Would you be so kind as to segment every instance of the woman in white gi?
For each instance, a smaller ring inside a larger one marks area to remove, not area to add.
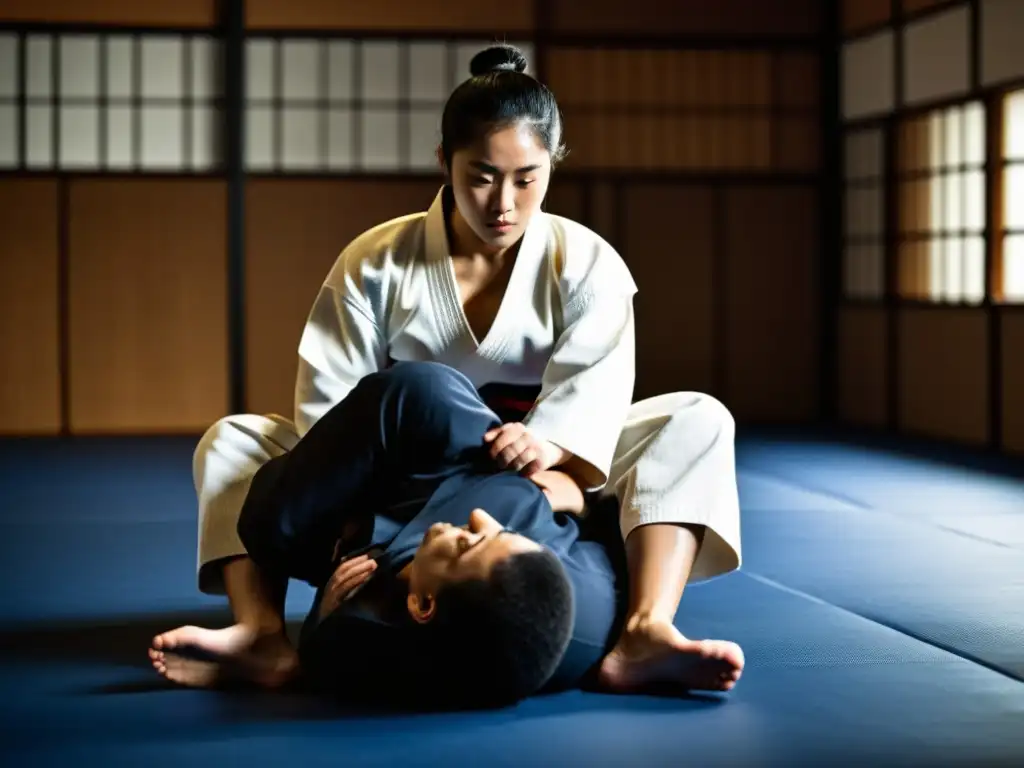
[[[583,225],[541,211],[553,167],[564,154],[561,119],[553,93],[525,72],[526,61],[516,49],[501,45],[479,53],[470,65],[473,77],[454,91],[444,109],[439,156],[447,181],[427,211],[388,221],[362,234],[344,249],[319,291],[300,342],[294,423],[280,417],[233,415],[220,420],[203,436],[193,459],[199,506],[199,587],[208,594],[227,593],[237,624],[222,630],[183,627],[154,638],[151,654],[158,671],[184,684],[202,685],[212,680],[210,669],[175,663],[174,648],[199,645],[251,680],[272,687],[294,675],[298,659],[283,631],[284,584],[271,584],[252,566],[235,529],[251,476],[264,461],[289,449],[331,406],[347,396],[360,378],[397,360],[435,360],[463,371],[483,393],[493,392],[505,426],[485,436],[499,465],[531,474],[558,466],[587,488],[617,495],[630,572],[629,614],[622,635],[601,666],[600,681],[611,691],[641,690],[650,683],[673,682],[688,688],[731,689],[744,666],[742,650],[733,642],[689,640],[672,624],[686,584],[734,571],[740,564],[740,524],[734,462],[734,422],[724,406],[706,394],[674,393],[631,404],[634,382],[634,282],[622,259],[610,245]],[[511,392],[528,401],[520,416],[506,401]]]

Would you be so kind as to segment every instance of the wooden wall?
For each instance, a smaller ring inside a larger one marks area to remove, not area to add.
[[[513,0],[502,5],[499,30],[493,12],[474,1],[339,3],[328,0],[247,0],[245,20],[252,35],[445,39],[522,40],[530,44],[535,70],[553,87],[565,111],[571,156],[556,175],[546,207],[590,225],[619,248],[639,284],[638,396],[692,388],[719,395],[743,422],[808,422],[819,415],[821,91],[819,48],[823,14],[817,0],[689,0],[672,4],[635,0],[624,15],[621,0],[592,2]],[[0,367],[19,372],[0,383],[0,434],[197,432],[231,409],[228,316],[228,182],[221,167],[199,172],[83,172],[65,168],[18,169],[0,176],[0,260],[9,279],[0,282],[0,314],[4,327],[22,331],[0,337]],[[245,183],[245,409],[290,414],[298,335],[316,290],[336,256],[355,234],[383,220],[428,207],[440,180],[434,172],[302,172],[287,170],[250,173]],[[127,25],[146,34],[162,28],[213,32],[218,4],[210,0],[157,2],[42,0],[34,5],[0,1],[0,24],[41,23]]]
[[[0,422],[5,432],[21,434],[52,433],[61,429],[61,317],[59,293],[58,224],[57,184],[47,178],[19,181],[0,180],[0,258],[3,274],[0,285],[0,365],[5,373],[0,378]]]
[[[1004,97],[1024,86],[1024,3],[1002,0],[844,0],[841,16],[845,37],[842,54],[842,114],[847,142],[846,233],[844,272],[838,327],[837,409],[843,423],[1024,454],[1024,369],[1022,365],[1024,306],[1002,299]],[[956,239],[966,229],[962,259],[963,281],[952,280],[928,245],[938,233]],[[958,128],[968,155],[977,155],[975,170],[957,170],[969,158],[943,149],[941,137]],[[962,211],[939,202],[930,168],[947,174],[947,188],[964,204]]]
[[[68,195],[68,343],[69,430],[75,433],[189,430],[219,417],[226,409],[227,380],[226,273],[224,268],[226,207],[226,187],[221,180],[145,179],[129,182],[102,179],[72,182]]]

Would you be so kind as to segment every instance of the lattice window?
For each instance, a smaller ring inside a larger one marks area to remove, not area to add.
[[[898,284],[902,297],[932,302],[979,303],[985,298],[985,255],[986,183],[984,170],[986,151],[985,111],[981,102],[971,102],[925,113],[901,121],[898,171],[899,213]]]
[[[188,172],[220,170],[223,164],[223,42],[209,35],[91,33],[60,34],[0,32],[0,168],[47,171]],[[469,76],[469,61],[491,41],[352,39],[252,36],[246,41],[245,162],[248,172],[327,173],[436,172],[442,108],[452,89]],[[532,45],[513,41],[532,62]]]
[[[256,37],[247,41],[248,77],[246,87],[246,166],[251,172],[416,172],[437,170],[436,148],[440,140],[440,122],[444,104],[453,88],[469,77],[469,61],[476,52],[492,44],[486,41],[474,42],[294,38],[282,40]],[[528,43],[515,43],[530,60],[533,51]]]
[[[222,104],[219,66],[220,44],[213,36],[198,34],[86,34],[0,33],[0,168],[36,170],[109,171],[208,171],[220,167],[222,155],[219,140]]]

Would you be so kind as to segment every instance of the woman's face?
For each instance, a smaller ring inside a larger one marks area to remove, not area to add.
[[[449,173],[456,205],[453,227],[457,241],[455,250],[497,252],[514,245],[522,236],[532,218],[540,209],[549,185],[551,170],[551,156],[526,123],[490,132],[475,144],[454,152]]]

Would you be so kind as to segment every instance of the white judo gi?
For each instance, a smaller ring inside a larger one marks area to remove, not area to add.
[[[504,297],[491,327],[482,340],[476,339],[464,313],[447,240],[443,188],[428,211],[395,219],[363,233],[343,251],[321,287],[300,340],[294,421],[275,415],[240,414],[223,417],[206,432],[195,451],[193,468],[199,508],[198,573],[200,590],[213,594],[224,592],[217,561],[246,553],[235,529],[251,477],[266,460],[289,450],[330,407],[345,398],[363,376],[385,368],[392,361],[437,361],[461,370],[478,388],[491,384],[539,386],[537,401],[523,421],[533,433],[570,451],[582,462],[588,488],[617,495],[620,507],[620,526],[624,539],[635,527],[656,522],[706,525],[705,539],[691,573],[691,583],[739,569],[741,561],[739,507],[734,454],[735,422],[718,400],[700,393],[670,393],[631,404],[635,375],[633,298],[638,289],[620,255],[597,234],[572,220],[537,212],[525,232]]]

